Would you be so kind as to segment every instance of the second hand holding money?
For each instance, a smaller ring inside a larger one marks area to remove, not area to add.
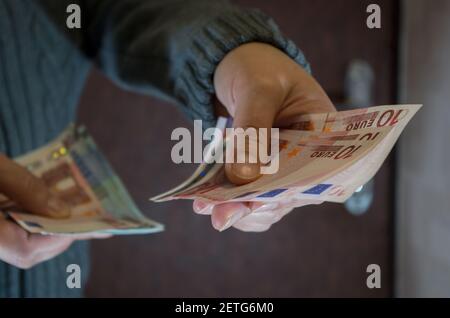
[[[308,113],[324,113],[336,111],[332,103],[320,85],[300,66],[282,52],[270,45],[259,43],[250,43],[239,47],[228,54],[218,66],[214,75],[214,82],[219,114],[227,113],[233,118],[234,128],[265,128],[280,127],[280,123],[289,123],[289,118]],[[213,227],[218,230],[222,231],[232,226],[240,230],[258,232],[266,230],[294,208],[311,204],[318,204],[323,201],[309,200],[284,201],[273,204],[267,204],[244,202],[236,202],[217,204],[207,204],[199,200],[195,200],[193,206],[195,212],[202,214],[210,214]],[[260,174],[259,164],[239,163],[227,163],[225,167],[227,178],[232,182],[239,185],[251,182],[259,178]]]
[[[99,234],[92,235],[62,236],[46,236],[38,234],[31,234],[27,232],[15,223],[7,219],[4,214],[0,214],[0,260],[4,261],[19,268],[26,269],[46,260],[50,259],[64,252],[74,241],[79,240],[98,238],[107,238],[111,235]],[[65,218],[70,215],[70,211],[67,205],[51,193],[46,187],[42,180],[34,176],[25,169],[0,153],[0,193],[5,195],[12,199],[22,207],[35,214],[55,218]]]

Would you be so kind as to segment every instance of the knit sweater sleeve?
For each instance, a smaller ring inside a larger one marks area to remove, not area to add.
[[[204,120],[204,126],[211,126],[215,121],[211,99],[214,94],[213,75],[216,67],[227,53],[240,45],[250,42],[263,42],[273,45],[283,51],[309,72],[309,66],[303,54],[292,41],[284,37],[273,20],[257,10],[244,10],[222,0],[149,0],[88,0],[87,21],[88,52],[106,74],[114,81],[123,87],[139,92],[156,95],[179,105],[191,118]]]

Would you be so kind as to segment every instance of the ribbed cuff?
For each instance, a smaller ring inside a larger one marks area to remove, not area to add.
[[[192,119],[202,119],[204,128],[215,126],[215,119],[212,101],[214,93],[213,75],[217,66],[228,52],[243,44],[251,42],[260,42],[273,45],[287,54],[307,71],[311,72],[310,67],[301,50],[290,40],[283,36],[278,27],[272,19],[257,10],[242,10],[234,8],[225,13],[211,19],[208,24],[198,31],[191,45],[185,53],[187,56],[185,64],[175,83],[175,93],[185,106],[185,110]]]

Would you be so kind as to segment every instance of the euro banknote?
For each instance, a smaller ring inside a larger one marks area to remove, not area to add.
[[[55,219],[27,213],[6,197],[0,197],[0,209],[6,212],[15,221],[26,230],[32,233],[69,235],[95,233],[107,233],[116,235],[156,233],[163,230],[163,225],[144,216],[128,193],[123,184],[106,159],[99,150],[93,140],[84,127],[78,127],[71,125],[57,138],[45,146],[16,159],[16,162],[25,167],[32,173],[43,180],[49,189],[56,194],[69,205],[71,212],[70,217],[65,219]]]
[[[286,200],[319,200],[333,202],[344,202],[361,186],[370,180],[377,172],[395,144],[401,133],[415,113],[420,109],[421,105],[386,105],[339,112],[316,114],[308,114],[290,118],[282,125],[287,128],[279,131],[279,170],[274,174],[262,175],[259,179],[245,185],[236,186],[226,179],[223,163],[202,164],[196,172],[196,176],[174,190],[152,198],[156,202],[184,199],[200,199],[208,202],[217,203],[239,201],[260,202]]]

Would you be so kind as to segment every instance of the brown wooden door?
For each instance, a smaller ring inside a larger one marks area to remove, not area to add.
[[[174,108],[160,101],[122,91],[94,71],[90,78],[81,103],[79,120],[86,124],[117,171],[140,207],[149,216],[164,223],[167,228],[165,232],[157,235],[120,237],[92,243],[92,270],[87,289],[87,296],[163,297],[168,296],[201,297],[271,297],[306,297],[351,296],[385,297],[392,295],[393,267],[393,161],[392,154],[376,177],[375,200],[367,214],[357,217],[351,215],[340,204],[325,204],[297,209],[265,233],[253,234],[230,230],[220,234],[211,228],[209,217],[194,215],[190,203],[184,201],[155,204],[148,201],[149,197],[173,186],[190,174],[194,167],[174,165],[170,159],[170,132],[176,127],[190,125]],[[303,49],[312,66],[314,75],[332,97],[341,98],[343,94],[343,82],[347,65],[353,58],[363,58],[371,64],[375,71],[375,104],[395,103],[395,93],[398,9],[396,1],[376,1],[382,7],[382,30],[370,30],[365,26],[367,1],[353,0],[276,0],[243,0],[236,2],[242,5],[260,8],[275,19],[283,30]],[[366,266],[373,263],[380,264],[382,271],[382,289],[371,290],[366,287]]]

